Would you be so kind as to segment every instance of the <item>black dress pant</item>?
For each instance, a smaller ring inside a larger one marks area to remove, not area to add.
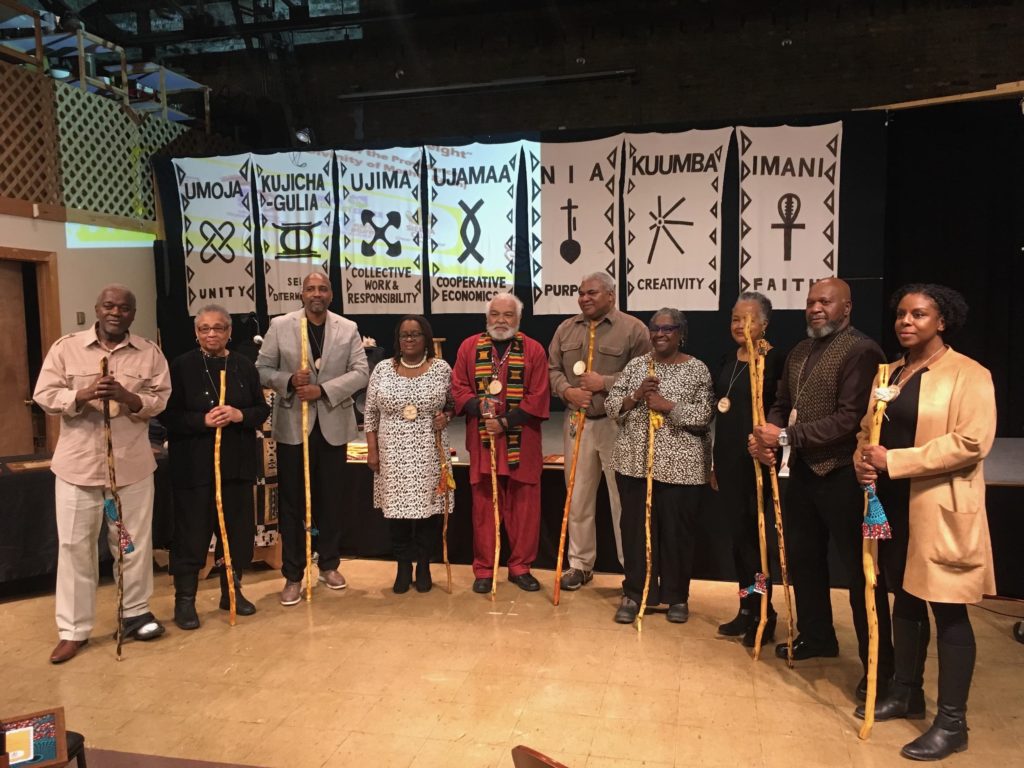
[[[417,562],[424,561],[429,562],[438,544],[442,521],[442,515],[434,515],[426,518],[410,519],[388,519],[389,530],[393,549],[396,560],[400,562]]]
[[[813,646],[825,649],[837,646],[830,597],[828,559],[828,540],[834,541],[847,575],[849,598],[861,659],[866,669],[868,637],[862,558],[863,493],[856,480],[852,465],[838,468],[823,477],[817,475],[797,455],[790,462],[790,476],[783,513],[788,562],[794,588],[799,636]],[[884,679],[892,675],[893,666],[892,631],[886,582],[884,571],[879,574],[875,594],[879,628],[879,677]]]
[[[215,558],[221,559],[223,552],[216,506],[215,489],[212,484],[187,488],[174,487],[174,530],[169,560],[169,570],[172,575],[185,575],[197,573],[205,566],[211,535],[217,535]],[[222,481],[222,502],[233,568],[239,573],[252,561],[254,545],[255,525],[253,481],[249,480]]]
[[[651,526],[651,576],[647,605],[687,603],[693,566],[694,536],[702,486],[670,484],[654,481],[652,491]],[[620,523],[624,562],[623,594],[639,603],[642,597],[646,568],[646,541],[645,526],[646,480],[615,473],[622,507]]]
[[[732,549],[737,578],[740,590],[755,584],[756,574],[762,572],[757,514],[756,483],[751,477],[753,473],[751,462],[748,458],[743,466],[733,462],[726,467],[716,466],[720,506],[727,518],[732,538]],[[772,503],[768,468],[763,468],[765,504],[764,508],[766,530],[774,526],[774,509]],[[767,594],[771,613],[772,583],[770,573],[770,563],[774,559],[769,547],[769,572],[767,576]],[[751,609],[759,607],[760,595],[755,593],[750,596]]]
[[[334,446],[327,442],[320,431],[319,424],[315,424],[308,438],[309,452],[313,539],[312,548],[318,555],[318,566],[321,571],[336,570],[340,563],[340,545],[343,466],[346,462],[347,445]],[[279,496],[279,528],[282,541],[282,574],[290,581],[302,581],[305,569],[305,494],[302,445],[277,444]]]

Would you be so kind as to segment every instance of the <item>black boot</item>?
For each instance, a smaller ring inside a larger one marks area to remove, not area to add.
[[[200,628],[200,621],[196,611],[195,602],[198,585],[198,573],[184,574],[186,575],[176,574],[173,577],[175,592],[174,621],[181,630],[194,630]]]
[[[900,754],[910,759],[926,761],[941,760],[954,753],[965,751],[968,746],[968,729],[966,719],[966,706],[976,655],[976,647],[952,645],[938,641],[939,668],[938,711],[931,727],[927,732],[903,747]]]
[[[415,582],[416,590],[421,593],[425,593],[430,591],[432,587],[432,579],[430,571],[430,562],[429,558],[422,558],[416,563]]]
[[[256,611],[256,606],[244,597],[241,591],[241,575],[238,571],[234,571],[234,579],[236,610],[236,614],[242,616],[248,616],[253,615]],[[221,570],[220,575],[221,597],[219,605],[221,610],[230,610],[230,600],[226,570]]]
[[[408,561],[398,561],[396,578],[393,587],[393,592],[397,594],[402,594],[408,592],[411,584],[413,575],[412,570],[412,563]]]
[[[765,628],[762,634],[762,644],[774,641],[777,622],[777,613],[769,607],[769,613],[766,622]],[[760,620],[759,614],[753,615],[753,617],[743,637],[742,644],[744,647],[753,648],[756,642],[756,636],[757,630]]]
[[[923,677],[929,637],[929,625],[927,621],[921,622],[894,616],[892,620],[894,638],[894,654],[895,672],[886,694],[875,701],[875,720],[879,722],[896,719],[923,719],[925,712],[925,703],[923,691]],[[855,716],[860,719],[865,719],[865,705],[856,707]],[[882,683],[880,679],[879,691]]]
[[[755,617],[751,608],[751,602],[749,598],[741,598],[739,610],[736,616],[730,621],[719,625],[717,630],[720,635],[731,637],[736,637],[744,635],[752,622],[756,624],[757,618]]]

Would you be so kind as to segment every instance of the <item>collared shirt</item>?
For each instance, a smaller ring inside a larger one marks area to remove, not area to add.
[[[156,464],[148,437],[148,420],[164,410],[171,392],[170,377],[167,362],[157,346],[145,338],[129,334],[110,352],[99,343],[95,325],[91,329],[67,335],[55,342],[46,355],[34,392],[34,400],[48,413],[62,416],[60,436],[51,464],[52,472],[65,481],[74,485],[110,487],[101,400],[93,400],[79,405],[75,399],[75,391],[91,386],[100,376],[102,357],[109,358],[109,373],[127,390],[139,396],[143,408],[132,414],[126,404],[116,403],[117,415],[111,414],[111,429],[117,485],[121,486],[140,481],[155,470]]]
[[[645,325],[633,316],[621,312],[613,307],[609,313],[597,323],[591,369],[604,377],[604,392],[594,394],[586,416],[605,416],[605,399],[629,361],[650,351],[650,334]],[[589,320],[581,313],[562,322],[557,329],[548,347],[548,364],[551,390],[565,402],[565,390],[579,385],[579,376],[572,371],[578,361],[586,361],[589,342]]]

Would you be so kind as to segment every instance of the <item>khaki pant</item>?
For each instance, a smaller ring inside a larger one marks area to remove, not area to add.
[[[94,628],[99,559],[97,541],[103,520],[104,488],[96,486],[77,486],[56,478],[55,483],[56,516],[59,544],[56,596],[56,620],[60,640],[83,640],[88,638]],[[154,484],[151,476],[119,489],[125,526],[134,543],[134,551],[124,556],[124,616],[128,618],[141,615],[149,611],[148,601],[153,591],[152,526]],[[116,525],[112,523],[108,525],[108,544],[116,564],[119,543]]]
[[[573,497],[569,515],[568,532],[569,545],[568,550],[570,567],[592,572],[596,559],[597,550],[596,533],[596,498],[602,472],[605,477],[609,495],[610,508],[619,564],[623,560],[621,532],[620,527],[621,507],[612,460],[619,426],[615,420],[607,417],[602,419],[588,419],[583,430],[577,462]],[[566,412],[563,423],[563,440],[565,460],[565,476],[567,485],[571,467],[575,438],[569,436],[570,412]]]

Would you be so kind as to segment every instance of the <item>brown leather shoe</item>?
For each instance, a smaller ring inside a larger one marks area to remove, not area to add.
[[[78,653],[78,651],[88,643],[88,639],[78,641],[74,640],[60,640],[52,652],[49,658],[50,662],[54,664],[60,664],[70,660]]]
[[[336,569],[330,570],[320,571],[319,576],[319,581],[326,584],[330,589],[337,590],[346,588],[347,582],[341,573]]]

